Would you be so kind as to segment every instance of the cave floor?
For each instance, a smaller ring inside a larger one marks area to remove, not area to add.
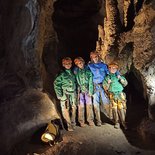
[[[83,128],[79,127],[78,127],[72,132],[64,131],[63,134],[63,141],[51,147],[45,144],[31,143],[25,143],[17,150],[16,155],[69,155],[120,155],[155,155],[155,150],[146,147],[146,146],[137,136],[134,129],[129,129],[125,131],[121,129],[115,129],[112,124],[107,123],[98,128],[97,126],[91,127],[87,126]]]
[[[108,124],[107,123],[99,127],[91,127],[87,126],[83,128],[77,127],[75,131],[71,132],[64,131],[63,136],[63,141],[54,146],[51,147],[45,144],[31,144],[26,143],[20,147],[16,153],[16,154],[20,155],[74,155],[103,155],[101,154],[108,155],[153,155],[155,154],[155,150],[151,150],[145,149],[144,144],[138,142],[140,142],[135,135],[129,135],[133,133],[133,131],[127,130],[128,131],[124,131],[121,129],[116,129],[112,126],[114,125]],[[138,143],[137,145],[136,147],[136,143]],[[30,152],[26,152],[26,150],[28,151]],[[128,135],[129,137],[125,136]]]
[[[139,135],[139,127],[138,129],[140,123],[143,119],[148,118],[147,113],[147,107],[144,100],[141,98],[137,98],[137,94],[135,93],[136,96],[128,96],[127,111],[127,115],[126,119],[128,127],[128,130],[119,129],[115,129],[112,123],[101,113],[102,122],[106,122],[100,127],[95,126],[93,127],[87,126],[83,128],[77,126],[73,132],[69,132],[62,129],[63,141],[59,143],[52,147],[46,144],[41,143],[40,136],[41,135],[37,134],[33,137],[24,141],[24,142],[19,144],[19,145],[15,150],[13,155],[155,155],[155,142],[148,141],[144,140],[142,136]]]

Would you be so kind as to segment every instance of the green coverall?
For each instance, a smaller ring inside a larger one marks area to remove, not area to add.
[[[124,92],[123,91],[124,88],[127,84],[127,79],[126,81],[125,77],[121,76],[120,77],[119,79],[116,74],[114,74],[110,73],[110,74],[106,76],[104,81],[103,84],[103,88],[104,86],[105,90],[107,90],[110,101],[110,108],[111,106],[110,111],[111,109],[110,116],[112,118],[114,118],[114,122],[117,123],[118,123],[119,119],[120,116],[120,120],[123,126],[125,125],[126,106],[126,96]],[[108,83],[108,80],[111,80],[111,83]]]
[[[76,125],[75,121],[76,113],[76,80],[75,76],[70,69],[66,69],[58,76],[57,77],[54,82],[54,89],[57,97],[60,101],[61,108],[62,112],[62,114],[67,123],[68,129]]]
[[[91,95],[92,96],[94,91],[93,84],[93,75],[89,69],[85,67],[82,69],[78,68],[75,74],[76,76],[77,81],[78,85],[78,98],[79,102],[78,107],[78,120],[81,126],[83,126],[85,121],[84,117],[85,113],[84,114],[85,108],[85,104],[86,106],[86,115],[87,123],[88,121],[89,125],[93,125],[94,124],[93,122],[94,118],[92,106],[92,99]]]

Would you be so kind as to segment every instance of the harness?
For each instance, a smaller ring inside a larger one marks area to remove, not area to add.
[[[102,88],[103,87],[102,83],[94,83],[94,90],[95,92],[99,89],[96,88]]]

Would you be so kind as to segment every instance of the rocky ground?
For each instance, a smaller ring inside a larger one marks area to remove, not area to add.
[[[62,130],[63,141],[52,147],[45,144],[41,143],[40,137],[44,130],[43,128],[30,138],[26,140],[15,147],[13,155],[104,155],[155,155],[155,140],[151,141],[141,134],[141,130],[140,125],[143,120],[148,119],[147,112],[148,107],[146,101],[142,98],[138,94],[132,87],[127,87],[126,93],[127,95],[127,115],[126,119],[128,127],[128,130],[119,129],[115,129],[112,123],[101,113],[102,122],[106,122],[100,127],[95,126],[93,127],[87,126],[83,128],[77,126],[75,131],[71,132],[65,131],[67,130]]]
[[[91,127],[87,126],[83,128],[79,127],[78,126],[74,132],[69,132],[65,131],[63,137],[63,141],[56,145],[51,147],[46,145],[34,143],[28,144],[28,143],[21,146],[20,147],[20,151],[16,150],[17,155],[70,155],[103,155],[101,154],[108,155],[153,155],[155,154],[155,150],[149,148],[139,139],[134,130],[130,130],[124,131],[121,129],[116,129],[110,124],[106,123],[100,127]]]
[[[128,106],[127,114],[128,130],[118,129],[113,128],[113,124],[103,117],[103,121],[107,122],[100,127],[95,126],[93,127],[87,126],[83,128],[77,126],[74,132],[70,132],[66,131],[62,131],[63,137],[63,141],[54,146],[51,147],[47,145],[40,142],[40,131],[30,139],[24,142],[19,144],[19,145],[14,151],[14,155],[103,155],[101,154],[108,155],[155,155],[155,143],[151,143],[144,141],[142,137],[139,135],[138,128],[139,123],[142,118],[146,117],[146,112],[147,108],[141,101],[137,101],[137,104]]]

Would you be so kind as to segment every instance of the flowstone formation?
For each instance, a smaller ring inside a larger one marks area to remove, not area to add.
[[[101,56],[103,60],[107,63],[109,63],[113,61],[117,61],[120,67],[121,74],[125,74],[130,72],[134,73],[134,75],[138,81],[138,85],[135,81],[132,82],[136,89],[136,91],[140,93],[148,103],[148,112],[150,120],[154,121],[155,117],[155,111],[154,113],[155,105],[155,86],[154,82],[155,78],[155,46],[154,48],[155,40],[155,2],[150,0],[146,0],[142,1],[138,0],[133,0],[135,1],[129,0],[111,1],[107,0],[106,3],[106,17],[105,15],[103,30],[104,28],[104,43],[100,44],[100,48],[97,49]],[[147,129],[148,126],[151,127],[151,121],[147,121],[141,124],[149,123],[150,124],[142,127],[141,130],[142,136],[146,138],[146,135],[150,135],[155,136],[153,130]],[[154,126],[152,122],[152,127]]]

